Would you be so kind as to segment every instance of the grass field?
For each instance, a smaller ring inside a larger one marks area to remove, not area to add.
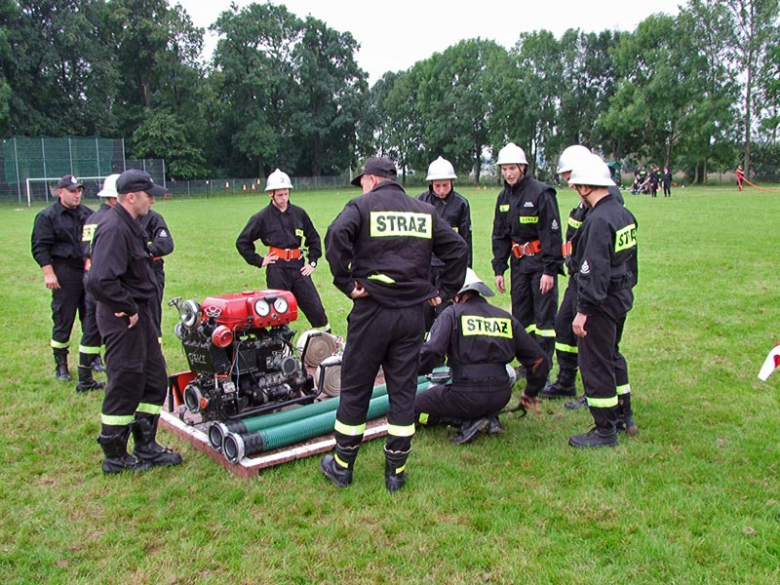
[[[50,296],[28,249],[35,209],[0,206],[1,243],[0,378],[0,580],[4,583],[210,584],[241,583],[566,583],[709,583],[774,584],[780,582],[780,426],[778,422],[780,373],[764,384],[755,377],[765,355],[780,336],[780,295],[778,291],[780,194],[724,188],[678,188],[671,199],[627,196],[627,204],[639,220],[640,281],[622,345],[629,364],[638,434],[616,448],[582,452],[566,446],[567,436],[590,428],[587,412],[567,412],[559,402],[543,404],[543,412],[520,419],[504,416],[508,433],[459,448],[450,443],[446,429],[424,429],[415,436],[407,487],[393,498],[384,490],[382,440],[364,445],[357,461],[354,485],[340,491],[319,474],[318,457],[286,464],[249,481],[236,478],[168,433],[161,437],[183,453],[184,465],[131,476],[105,477],[100,470],[101,452],[95,440],[99,428],[100,394],[75,395],[74,385],[55,381],[50,348]],[[196,298],[264,287],[264,275],[239,257],[233,242],[251,214],[268,202],[263,196],[162,201],[154,207],[166,217],[177,247],[167,263],[166,297]],[[475,269],[491,285],[489,240],[496,190],[466,189],[475,225]],[[321,234],[355,191],[293,193],[292,202],[307,208]],[[331,285],[327,264],[323,261],[314,274],[335,332],[345,335],[349,301]],[[175,311],[165,310],[164,350],[171,372],[186,365],[174,334]],[[558,194],[563,217],[576,202],[573,190]],[[78,325],[70,344],[75,354],[79,340]],[[309,327],[302,317],[293,327],[301,332]],[[508,309],[508,296],[497,296],[496,303]]]

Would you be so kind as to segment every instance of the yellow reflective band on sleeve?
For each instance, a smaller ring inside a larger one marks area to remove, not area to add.
[[[536,334],[541,337],[551,338],[555,338],[555,333],[554,329],[543,329],[537,328],[536,330]]]
[[[622,385],[618,385],[617,388],[617,394],[620,395],[630,394],[631,393],[630,384],[626,383],[628,384]]]
[[[412,437],[415,433],[415,426],[413,425],[400,426],[391,424],[388,423],[388,435],[402,437]]]
[[[598,408],[609,408],[614,407],[618,405],[618,399],[617,395],[609,398],[594,398],[588,397],[587,399],[589,407]]]
[[[295,236],[298,237],[304,237],[304,233],[302,229],[295,229]]]
[[[114,426],[126,426],[130,424],[134,421],[134,415],[111,415],[101,414],[101,423],[105,425]]]
[[[420,413],[418,417],[418,423],[422,425],[427,425],[429,420],[429,413]]]
[[[499,208],[499,212],[505,213],[508,212],[510,207],[509,204],[504,204],[506,205],[500,205]]]
[[[530,334],[531,334],[536,332],[536,325],[534,324],[529,324],[525,329],[526,332]]]
[[[82,353],[92,355],[99,355],[100,353],[100,346],[95,347],[91,346],[87,346],[79,345],[79,352]]]
[[[159,415],[162,409],[162,405],[155,405],[147,403],[139,403],[138,407],[136,408],[136,412],[153,415]]]
[[[374,238],[381,237],[412,237],[426,239],[432,239],[432,215],[423,213],[394,211],[376,211],[370,213],[370,237]]]
[[[575,220],[574,218],[569,217],[568,220],[568,225],[574,229],[576,230],[579,229],[582,224],[582,221]]]
[[[455,233],[459,233],[459,229],[458,226],[452,226],[452,228]]]
[[[395,280],[388,276],[384,274],[377,274],[368,276],[368,280],[373,280],[387,284],[395,284]]]
[[[616,232],[615,239],[615,251],[616,253],[623,250],[628,249],[637,245],[636,236],[636,224],[631,224]]]
[[[539,219],[538,216],[520,216],[518,221],[522,224],[534,224],[538,223]]]
[[[58,342],[54,340],[51,340],[50,344],[52,348],[61,349],[67,349],[69,346],[69,341],[67,342]]]
[[[86,224],[83,226],[82,237],[82,242],[92,242],[97,225],[98,224]]]
[[[558,351],[576,354],[578,354],[578,347],[557,342],[555,344],[555,349]]]
[[[334,427],[335,431],[347,436],[360,436],[364,434],[366,426],[366,424],[364,423],[360,425],[347,425],[337,420],[336,421]]]
[[[469,315],[461,315],[461,332],[463,336],[483,336],[507,338],[512,338],[513,334],[511,324],[511,320],[507,318],[494,318]]]

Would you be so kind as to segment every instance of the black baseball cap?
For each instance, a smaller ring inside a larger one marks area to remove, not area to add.
[[[84,187],[82,182],[72,175],[66,175],[59,179],[56,185],[56,189],[60,189],[64,188],[72,192]]]
[[[352,180],[351,184],[358,187],[360,186],[360,182],[363,175],[371,175],[388,178],[393,180],[397,180],[397,170],[394,163],[389,159],[385,157],[376,157],[368,160],[365,164],[361,173]]]
[[[155,184],[150,174],[144,171],[136,169],[129,169],[120,175],[117,181],[117,193],[122,194],[132,193],[144,191],[151,196],[156,197],[162,197],[168,192],[165,187]]]

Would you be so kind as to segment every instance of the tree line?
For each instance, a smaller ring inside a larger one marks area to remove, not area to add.
[[[266,176],[277,166],[296,176],[339,175],[358,165],[361,158],[378,152],[395,158],[402,170],[423,169],[440,154],[454,163],[462,176],[472,172],[477,182],[492,153],[511,140],[524,147],[535,173],[550,173],[561,150],[572,143],[585,144],[614,160],[649,161],[687,172],[690,181],[702,181],[710,171],[732,168],[740,161],[748,173],[776,178],[780,152],[777,133],[780,122],[780,0],[689,0],[676,16],[652,14],[633,31],[584,32],[573,28],[557,38],[547,30],[521,34],[510,50],[486,39],[467,39],[400,72],[387,72],[371,88],[355,57],[359,46],[351,33],[336,31],[314,17],[299,18],[280,4],[231,5],[210,27],[219,37],[210,63],[202,62],[204,30],[194,26],[186,10],[165,0],[0,0],[0,136],[96,136],[125,138],[129,158],[165,158],[168,175],[179,180],[221,176]]]

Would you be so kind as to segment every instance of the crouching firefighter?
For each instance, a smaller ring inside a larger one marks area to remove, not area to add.
[[[415,421],[421,425],[449,424],[459,426],[459,433],[452,438],[452,443],[463,444],[471,442],[481,430],[495,435],[504,432],[497,415],[511,399],[512,383],[505,366],[516,357],[526,370],[527,385],[520,399],[524,408],[536,407],[536,397],[545,384],[549,369],[549,363],[543,350],[514,317],[505,311],[490,304],[483,298],[495,295],[478,277],[473,270],[468,269],[464,284],[454,299],[455,304],[447,308],[436,320],[420,355],[420,369],[423,374],[429,372],[447,355],[452,374],[451,380],[448,384],[434,386],[417,395],[415,403]]]
[[[116,473],[124,471],[142,471],[158,465],[176,465],[182,462],[181,456],[156,442],[159,418],[167,388],[166,364],[158,340],[150,304],[156,302],[157,291],[152,263],[139,218],[147,214],[156,196],[163,196],[167,190],[154,184],[148,173],[134,169],[123,172],[117,180],[118,202],[98,224],[93,241],[92,264],[87,286],[97,301],[97,324],[105,345],[108,380],[101,412],[101,432],[97,439],[104,452],[102,468],[105,473]],[[128,454],[126,446],[131,432],[134,438],[133,455]]]
[[[372,158],[366,162],[363,172],[351,182],[363,189],[363,195],[348,202],[329,228],[326,237],[326,254],[336,287],[354,301],[348,320],[347,341],[342,362],[340,399],[335,422],[336,452],[321,459],[320,469],[338,487],[347,487],[352,481],[353,468],[366,426],[366,418],[375,379],[381,365],[384,371],[389,401],[387,416],[388,434],[385,449],[385,486],[392,493],[402,488],[406,480],[406,464],[415,430],[414,416],[417,364],[424,334],[424,305],[435,306],[454,297],[464,281],[468,259],[468,245],[435,211],[432,206],[408,196],[397,182],[397,172],[393,163],[387,158]],[[438,291],[428,280],[431,254],[435,254],[444,264]]]

